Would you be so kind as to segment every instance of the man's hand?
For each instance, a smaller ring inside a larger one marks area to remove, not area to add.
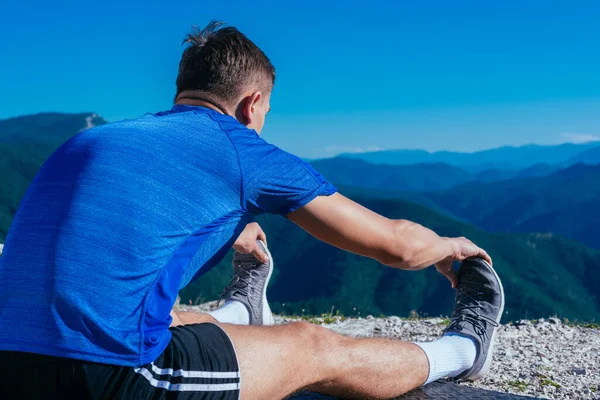
[[[232,247],[237,251],[244,254],[248,254],[250,253],[260,261],[264,263],[268,261],[268,257],[259,247],[256,242],[258,240],[262,240],[266,245],[266,236],[259,224],[255,222],[253,222],[246,225],[246,226]]]
[[[441,240],[447,242],[450,247],[452,254],[445,259],[435,264],[436,270],[447,277],[452,284],[453,289],[457,287],[459,282],[456,271],[452,267],[454,261],[462,261],[471,257],[480,257],[492,265],[492,260],[485,250],[481,249],[472,242],[464,237],[457,238],[441,238]]]

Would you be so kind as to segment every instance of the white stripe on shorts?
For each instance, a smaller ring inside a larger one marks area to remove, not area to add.
[[[214,384],[186,384],[182,383],[174,384],[168,381],[157,380],[148,369],[141,367],[133,369],[135,372],[145,377],[149,381],[152,386],[165,389],[171,391],[220,391],[239,390],[241,385],[238,383]],[[196,371],[185,371],[179,370],[173,372],[180,372],[178,371],[193,373],[199,372],[208,373],[210,372]],[[160,371],[167,371],[168,369],[163,370],[157,367],[152,364],[153,367]],[[240,374],[238,373],[230,372],[226,374]],[[176,375],[180,377],[184,375]],[[225,377],[230,379],[230,376]],[[162,375],[168,375],[167,373]]]
[[[201,378],[230,378],[232,379],[241,377],[240,376],[239,372],[222,372],[200,371],[188,371],[180,369],[178,370],[174,370],[171,368],[162,369],[158,367],[153,363],[151,363],[152,370],[155,374],[160,375],[170,375],[174,377]]]

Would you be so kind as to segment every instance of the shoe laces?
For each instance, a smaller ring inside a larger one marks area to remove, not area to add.
[[[220,306],[222,300],[225,296],[232,297],[236,294],[250,298],[252,297],[252,280],[258,276],[256,269],[259,264],[248,264],[246,265],[240,265],[236,268],[236,272],[230,284],[225,287],[219,297],[218,306]]]
[[[484,308],[478,299],[484,293],[480,291],[473,292],[465,288],[457,288],[457,306],[454,311],[455,314],[460,313],[460,315],[454,317],[446,329],[447,330],[451,330],[455,328],[458,330],[462,330],[466,323],[470,323],[472,326],[475,333],[481,337],[489,340],[489,336],[487,332],[487,323],[497,328],[499,325],[496,321],[479,313],[478,310]]]

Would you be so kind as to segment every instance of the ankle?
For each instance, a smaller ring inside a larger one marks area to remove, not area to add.
[[[471,338],[453,334],[446,334],[437,340],[430,342],[414,343],[418,346],[425,352],[429,362],[429,376],[425,384],[435,381],[444,377],[455,377],[472,367],[475,361],[477,353],[475,342]]]

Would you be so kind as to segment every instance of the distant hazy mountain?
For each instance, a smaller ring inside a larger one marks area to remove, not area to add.
[[[553,173],[562,169],[562,166],[555,165],[551,165],[547,163],[540,163],[526,168],[518,171],[510,178],[529,178],[547,176]],[[597,163],[600,164],[600,161]],[[572,164],[568,163],[568,165]]]
[[[372,164],[362,160],[339,157],[316,161],[311,164],[335,184],[350,188],[353,195],[406,200],[424,205],[431,209],[490,231],[511,232],[549,232],[577,240],[592,247],[600,249],[600,165],[577,164],[563,169],[559,166],[547,164],[537,164],[521,170],[488,169],[477,173],[470,173],[462,169],[445,164],[392,165]],[[586,151],[582,156],[590,160],[599,150],[594,147]],[[445,189],[426,189],[445,186]]]
[[[51,113],[41,113],[39,114],[0,120],[0,242],[4,239],[10,222],[21,198],[37,171],[49,155],[64,142],[83,129],[105,123],[103,119],[92,113],[71,114]]]
[[[414,192],[427,192],[445,189],[469,182],[493,182],[501,180],[542,176],[548,175],[561,168],[547,164],[537,164],[524,169],[487,169],[477,172],[471,172],[445,163],[401,165],[376,164],[362,160],[342,157],[318,160],[310,162],[323,176],[336,185],[347,186],[358,188],[383,191],[389,194],[395,193],[395,198],[401,197],[414,201],[406,196],[415,196]],[[422,200],[418,202],[429,206],[432,204],[425,204]],[[412,192],[410,195],[404,192]]]
[[[596,164],[600,164],[600,145],[591,148],[569,159],[568,163],[573,164],[577,163]]]
[[[423,194],[439,206],[464,219],[486,230],[512,232],[550,232],[571,238],[596,248],[600,248],[600,165],[591,165],[578,164],[559,171],[548,176],[524,179],[517,179],[488,183],[468,183],[446,190]]]
[[[274,277],[267,293],[275,312],[315,314],[339,310],[347,315],[387,314],[408,315],[413,310],[430,315],[451,314],[454,293],[446,279],[432,269],[419,272],[406,272],[385,267],[372,260],[347,253],[315,239],[285,219],[273,216],[263,216],[259,220],[266,232],[275,263]],[[600,253],[577,243],[549,235],[488,233],[436,213],[424,207],[398,200],[385,200],[355,197],[358,202],[391,218],[406,218],[423,224],[446,236],[466,236],[488,250],[494,259],[494,264],[503,281],[506,293],[506,320],[540,317],[555,314],[571,318],[588,320],[600,317]],[[231,277],[232,268],[230,256],[204,277],[191,284],[181,292],[182,301],[202,301],[216,298]]]
[[[538,164],[562,165],[571,162],[577,162],[576,157],[589,149],[596,148],[596,155],[600,150],[600,143],[591,142],[583,144],[572,144],[568,143],[554,146],[529,145],[518,147],[503,147],[470,153],[450,152],[446,151],[432,152],[421,150],[392,150],[351,154],[342,154],[341,157],[359,159],[380,164],[392,164],[401,165],[421,163],[444,163],[467,169],[473,172],[489,169],[512,170],[526,168]],[[600,163],[600,157],[597,162]]]
[[[402,190],[410,190],[423,191],[449,188],[458,184],[474,180],[474,176],[462,169],[441,163],[435,164],[396,165],[375,164],[357,159],[338,157],[334,158],[314,161],[310,164],[332,182],[338,185],[343,185],[395,191]]]
[[[521,171],[517,169],[507,169],[489,168],[480,171],[476,171],[473,175],[473,181],[491,182],[501,180],[510,179]]]

